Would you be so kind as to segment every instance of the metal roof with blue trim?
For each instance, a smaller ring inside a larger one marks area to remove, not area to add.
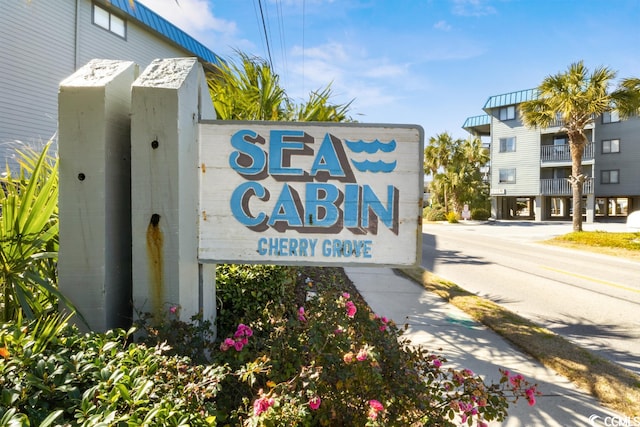
[[[473,134],[482,136],[489,135],[490,133],[491,116],[485,114],[477,116],[468,117],[463,124],[462,128]]]
[[[140,23],[151,29],[204,61],[217,65],[221,65],[225,62],[217,55],[205,46],[183,31],[145,6],[137,2],[130,3],[130,0],[108,0],[107,4],[115,7]]]
[[[528,89],[527,90],[523,90],[504,94],[491,96],[484,105],[483,110],[488,111],[492,109],[504,106],[513,105],[532,100],[538,98],[538,89]]]

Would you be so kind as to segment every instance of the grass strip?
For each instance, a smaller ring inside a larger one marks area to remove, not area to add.
[[[640,376],[633,373],[574,344],[560,336],[508,310],[493,302],[466,291],[455,284],[440,278],[421,268],[405,268],[398,271],[462,310],[503,337],[521,350],[540,361],[543,365],[553,369],[598,399],[603,405],[624,415],[633,417],[640,415]]]

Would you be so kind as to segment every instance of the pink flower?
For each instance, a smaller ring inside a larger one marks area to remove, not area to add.
[[[169,310],[171,314],[176,314],[178,309],[178,306],[171,306]]]
[[[509,379],[510,383],[515,387],[519,387],[524,378],[522,375],[518,374],[517,375],[511,376]]]
[[[438,359],[434,359],[433,362],[434,367],[439,368],[442,366],[442,362]]]
[[[254,409],[254,416],[258,416],[267,411],[270,407],[274,405],[275,401],[273,398],[268,398],[264,396],[256,400],[253,405]]]
[[[234,340],[230,338],[226,338],[221,345],[220,348],[222,351],[226,351],[228,350],[235,345],[235,341]]]
[[[316,410],[320,407],[321,401],[322,400],[318,397],[316,396],[309,400],[309,406],[311,410]]]
[[[356,356],[356,359],[361,362],[367,359],[367,352],[365,349],[361,349]]]
[[[370,408],[368,415],[369,419],[373,420],[377,419],[378,413],[384,411],[384,407],[379,401],[375,400],[369,400],[369,404]]]
[[[536,404],[536,400],[534,396],[531,396],[527,398],[527,399],[529,406],[534,406]]]
[[[357,311],[357,309],[355,305],[352,301],[347,301],[345,305],[347,311],[347,315],[349,318],[353,318],[355,315]]]
[[[346,292],[345,291],[342,295],[345,299],[349,299],[350,298],[350,294]]]
[[[221,351],[226,351],[233,347],[238,352],[242,350],[244,346],[248,344],[248,337],[252,336],[253,332],[250,327],[243,324],[239,324],[233,338],[226,338],[220,347]]]
[[[298,320],[301,322],[306,322],[305,314],[305,310],[304,307],[300,307],[298,310]]]

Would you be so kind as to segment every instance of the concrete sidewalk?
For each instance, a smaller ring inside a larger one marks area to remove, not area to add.
[[[596,399],[572,385],[569,381],[513,347],[498,335],[463,312],[434,294],[425,290],[413,281],[395,273],[392,269],[364,267],[360,268],[345,268],[346,273],[375,313],[392,319],[400,326],[408,323],[409,327],[406,335],[411,341],[447,358],[449,366],[456,368],[467,368],[482,376],[489,382],[499,380],[501,367],[521,374],[536,384],[543,395],[538,397],[536,405],[530,408],[524,399],[509,408],[509,416],[505,422],[489,424],[493,426],[522,427],[583,427],[609,425],[628,425],[620,423],[625,419],[599,405]]]

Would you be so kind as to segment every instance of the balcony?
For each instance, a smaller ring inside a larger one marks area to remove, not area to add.
[[[567,178],[563,178],[559,179],[540,179],[540,191],[541,195],[550,196],[571,196],[572,194],[571,184]],[[590,177],[585,180],[583,184],[583,195],[594,193],[594,179]]]
[[[570,147],[569,143],[564,145],[541,145],[541,163],[571,163]],[[595,145],[594,143],[588,143],[584,149],[582,159],[584,161],[594,160]]]

